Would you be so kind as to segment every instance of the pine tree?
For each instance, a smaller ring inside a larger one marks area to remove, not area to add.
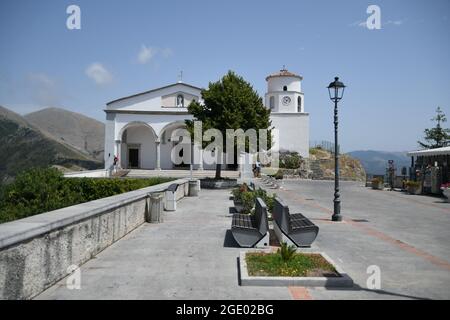
[[[442,128],[441,124],[447,122],[446,116],[439,106],[436,110],[436,116],[430,120],[436,122],[436,127],[424,130],[425,135],[424,140],[425,138],[426,143],[418,141],[419,145],[424,148],[431,149],[443,147],[447,145],[450,141],[450,129],[446,128]]]
[[[193,115],[195,120],[202,121],[202,126],[203,132],[211,128],[218,129],[222,133],[224,141],[226,136],[226,129],[242,129],[245,131],[253,128],[258,132],[259,129],[268,129],[268,147],[271,143],[270,130],[271,125],[270,118],[270,110],[264,106],[262,99],[249,83],[230,70],[221,80],[209,84],[208,89],[202,90],[203,105],[194,100],[188,107],[188,111]],[[193,120],[186,120],[187,129],[193,134]],[[221,178],[221,164],[216,164],[216,179]],[[226,152],[226,144],[223,140],[223,152]]]

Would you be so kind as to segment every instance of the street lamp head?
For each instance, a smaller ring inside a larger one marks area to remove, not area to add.
[[[331,100],[334,101],[338,101],[342,99],[344,91],[346,86],[340,81],[338,77],[335,77],[335,81],[331,82],[328,87],[329,95]]]

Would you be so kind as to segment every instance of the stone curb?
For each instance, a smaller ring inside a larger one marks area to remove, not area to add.
[[[271,250],[254,250],[242,251],[240,252],[239,261],[239,271],[241,286],[291,286],[314,287],[353,287],[353,280],[345,273],[343,269],[332,260],[328,255],[323,252],[307,252],[309,253],[322,255],[328,262],[334,266],[336,270],[342,277],[273,277],[253,276],[249,276],[245,257],[247,253],[258,252],[264,252],[271,253]]]

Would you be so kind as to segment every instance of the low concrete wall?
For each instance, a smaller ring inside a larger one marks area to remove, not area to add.
[[[180,179],[175,181],[165,183],[118,195],[89,202],[41,214],[0,225],[0,299],[29,299],[37,295],[73,271],[69,268],[74,265],[79,266],[95,256],[101,251],[133,230],[144,222],[148,203],[149,193],[162,191],[172,183],[176,182],[182,184],[178,189],[183,190],[188,184],[188,179]]]
[[[68,172],[64,174],[64,177],[73,178],[81,178],[85,177],[94,178],[102,178],[109,177],[110,175],[109,170],[104,169],[100,169],[98,170],[79,171],[77,172]]]

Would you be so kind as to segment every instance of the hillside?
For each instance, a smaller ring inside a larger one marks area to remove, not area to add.
[[[402,167],[410,167],[410,158],[406,154],[406,152],[388,152],[380,151],[368,150],[366,151],[355,151],[347,153],[354,158],[359,159],[364,167],[366,172],[369,174],[385,174],[388,164],[388,160],[394,160],[394,164],[397,169],[397,173],[400,174]]]
[[[73,167],[91,169],[100,168],[102,163],[94,160],[88,156],[65,144],[57,141],[31,124],[23,117],[5,108],[0,106],[0,182],[6,178],[15,176],[20,171],[33,166],[37,166],[60,165],[69,168]]]
[[[29,122],[42,131],[47,133],[56,140],[70,145],[79,151],[99,161],[103,161],[104,135],[105,127],[103,123],[96,120],[77,113],[57,108],[47,108],[42,110],[25,115],[24,118]]]
[[[319,148],[312,148],[310,151],[309,165],[312,172],[312,179],[323,180],[329,180],[334,179],[335,174],[334,167],[334,155],[327,151]],[[360,161],[346,154],[340,156],[339,164],[340,166],[340,179],[344,180],[359,181],[365,181],[366,177],[366,173]]]

